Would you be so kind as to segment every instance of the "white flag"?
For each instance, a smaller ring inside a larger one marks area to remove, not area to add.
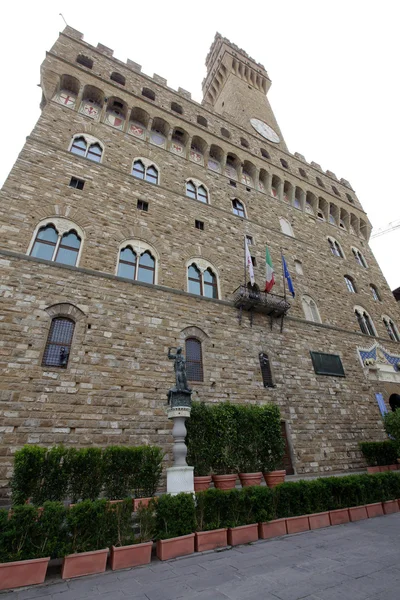
[[[255,283],[254,271],[253,266],[252,260],[248,246],[248,244],[246,238],[245,239],[245,246],[246,260],[246,264],[248,269],[251,285],[254,285]]]

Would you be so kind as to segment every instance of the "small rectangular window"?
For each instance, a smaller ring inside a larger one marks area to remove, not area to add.
[[[138,200],[137,203],[137,209],[140,210],[145,211],[143,212],[148,212],[149,205],[148,202],[142,201],[143,200]]]
[[[252,236],[246,235],[246,239],[248,246],[254,245],[254,240]]]
[[[203,222],[199,220],[195,220],[195,225],[196,229],[203,230],[204,230],[204,222]]]
[[[247,187],[246,186],[246,191],[249,192],[251,192],[251,188]]]
[[[344,369],[339,355],[330,354],[315,352],[310,351],[315,373],[323,375],[328,375],[332,376],[345,377]]]
[[[264,387],[275,387],[273,381],[271,368],[270,361],[268,355],[264,353],[260,353],[259,358],[263,383]]]
[[[257,266],[256,257],[252,256],[251,257],[252,265],[255,266]]]
[[[77,178],[76,177],[72,177],[70,181],[69,186],[70,187],[81,190],[85,187],[84,186],[85,181]]]
[[[230,180],[229,183],[231,186],[236,187],[237,187],[236,182],[234,180]]]

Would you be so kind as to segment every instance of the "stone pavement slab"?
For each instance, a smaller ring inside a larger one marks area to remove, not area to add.
[[[306,532],[277,539],[261,541],[252,544],[214,553],[196,554],[165,562],[155,560],[148,566],[64,581],[54,578],[44,585],[7,592],[0,593],[0,600],[247,600],[400,600],[400,513],[334,527]]]

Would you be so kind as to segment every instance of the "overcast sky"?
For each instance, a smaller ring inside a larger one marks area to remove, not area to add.
[[[65,25],[58,13],[62,12],[68,24],[84,34],[84,40],[93,45],[100,42],[113,49],[115,57],[124,61],[128,57],[142,65],[143,72],[149,75],[156,73],[166,78],[170,87],[188,89],[196,101],[201,101],[201,82],[205,74],[205,58],[217,30],[266,67],[272,82],[269,98],[290,152],[298,152],[351,183],[376,230],[400,219],[399,165],[400,115],[399,71],[400,41],[399,28],[400,0],[267,0],[239,2],[225,0],[128,2],[94,2],[46,0],[2,2],[1,13],[2,33],[0,40],[2,61],[2,158],[0,166],[0,180],[2,184],[39,116],[40,88],[40,64]],[[400,228],[371,241],[371,246],[391,288],[400,287]]]

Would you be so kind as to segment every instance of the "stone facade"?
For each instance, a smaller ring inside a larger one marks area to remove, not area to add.
[[[193,102],[186,90],[173,91],[161,76],[143,76],[137,63],[116,61],[106,46],[93,47],[84,42],[80,33],[66,27],[42,64],[42,112],[1,192],[0,223],[0,250],[2,309],[0,352],[2,375],[0,386],[0,486],[6,496],[14,451],[25,443],[86,445],[160,443],[169,463],[172,438],[166,411],[166,393],[174,379],[166,351],[193,336],[201,342],[204,379],[192,383],[197,400],[278,403],[286,426],[295,472],[300,473],[355,469],[364,465],[356,443],[362,439],[385,439],[375,393],[400,388],[396,358],[385,371],[386,386],[364,364],[358,348],[369,349],[376,342],[389,357],[400,357],[399,343],[389,339],[382,314],[400,324],[400,310],[367,243],[371,227],[350,183],[288,152],[270,106],[261,103],[270,84],[266,70],[218,34],[208,58],[207,95],[202,105]],[[267,243],[277,274],[273,294],[284,294],[279,255],[283,249],[297,294],[284,321],[260,313],[239,315],[231,294],[243,283],[243,252],[245,235],[251,236],[256,280],[262,287],[265,275],[265,247]],[[76,267],[30,256],[37,230],[51,222],[61,234],[74,228],[82,240]],[[67,368],[42,366],[44,350],[53,317],[68,317],[76,324]],[[117,277],[119,253],[129,242],[133,248],[150,251],[156,262],[155,285]],[[200,269],[211,268],[217,279],[218,299],[188,293],[187,269],[194,261]],[[341,356],[345,378],[315,374],[309,350]],[[73,139],[83,135],[89,143],[101,143],[101,163],[70,152]],[[282,139],[277,145],[263,139],[247,122],[254,117],[267,120]],[[158,168],[158,185],[131,176],[133,162],[140,157],[143,165]],[[353,309],[356,305],[364,308],[374,323],[377,338],[362,335]],[[260,370],[259,353],[269,354],[275,387],[264,388]],[[318,306],[321,324],[305,320],[302,295],[311,296]],[[188,179],[207,190],[208,204],[186,196]],[[90,98],[99,109],[95,119],[80,111]],[[238,199],[244,207],[245,218],[232,212],[232,199]],[[343,257],[333,255],[328,237],[340,244]],[[348,292],[343,275],[353,278],[358,293]],[[352,247],[362,252],[367,268],[356,262]],[[76,62],[78,55],[93,60],[92,68]],[[71,177],[85,182],[82,190],[70,186]],[[284,218],[292,228],[294,237],[282,232]],[[369,285],[376,285],[381,300],[374,300]],[[131,124],[142,126],[140,137],[131,133]],[[218,162],[219,172],[207,167],[209,158]],[[154,101],[142,94],[143,87],[154,93]],[[138,201],[148,203],[148,211],[138,209]],[[66,91],[75,101],[64,105]],[[230,55],[236,66],[228,73]],[[195,227],[195,220],[203,222],[204,230]],[[153,143],[157,134],[162,144]]]

